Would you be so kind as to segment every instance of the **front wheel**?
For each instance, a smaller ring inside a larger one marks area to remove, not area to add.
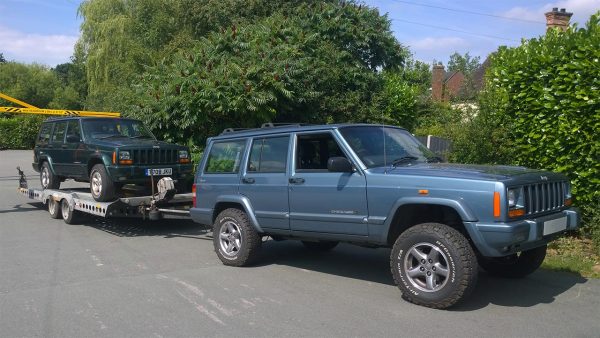
[[[116,188],[114,184],[108,175],[105,166],[101,164],[95,164],[90,172],[90,191],[94,200],[103,202],[106,201],[112,201],[115,197],[115,192]]]
[[[394,243],[390,258],[391,272],[398,287],[402,292],[405,299],[416,304],[433,308],[443,309],[454,305],[466,297],[473,289],[476,283],[478,270],[476,256],[468,241],[460,232],[446,225],[435,223],[426,223],[413,226],[401,234]]]
[[[522,278],[532,273],[540,267],[544,260],[546,255],[547,245],[545,245],[540,247],[520,252],[520,253],[502,257],[495,258],[481,257],[478,264],[487,272],[491,275],[508,278]]]
[[[40,172],[40,182],[43,189],[59,189],[61,181],[60,177],[53,173],[48,162],[43,162]]]
[[[216,219],[213,228],[213,242],[215,251],[223,264],[233,266],[244,266],[249,265],[257,259],[262,243],[261,237],[256,231],[250,222],[246,213],[240,209],[230,208],[221,212]]]

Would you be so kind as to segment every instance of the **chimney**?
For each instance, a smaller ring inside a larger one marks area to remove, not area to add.
[[[432,74],[432,80],[431,84],[432,92],[432,98],[434,101],[441,102],[443,99],[443,83],[445,71],[444,66],[440,63],[433,65]]]
[[[547,30],[554,28],[558,28],[564,31],[569,27],[569,22],[571,17],[574,13],[566,12],[566,8],[559,9],[556,7],[549,12],[545,13],[547,24],[546,22]]]

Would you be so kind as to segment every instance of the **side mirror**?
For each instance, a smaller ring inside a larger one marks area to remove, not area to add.
[[[71,135],[67,135],[66,140],[67,143],[79,143],[81,140],[79,136],[78,135],[70,134]]]
[[[332,157],[328,159],[327,167],[329,172],[346,172],[350,173],[353,172],[353,167],[351,163],[347,158],[343,157]]]

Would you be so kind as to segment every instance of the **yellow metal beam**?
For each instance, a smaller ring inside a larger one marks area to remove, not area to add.
[[[36,109],[38,108],[25,102],[19,100],[15,98],[9,96],[0,92],[0,98],[2,98],[6,100],[22,106],[28,108],[32,108]]]
[[[118,112],[102,112],[86,111],[64,110],[51,109],[29,108],[7,107],[0,107],[0,113],[26,114],[41,115],[73,116],[92,117],[120,117],[121,114]]]

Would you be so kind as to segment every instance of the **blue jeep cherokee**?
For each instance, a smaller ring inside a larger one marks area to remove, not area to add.
[[[249,130],[226,130],[220,135],[209,139],[195,178],[195,199],[191,214],[196,222],[213,226],[214,247],[219,258],[225,265],[240,266],[249,264],[257,258],[264,236],[276,239],[299,239],[310,250],[330,250],[340,242],[376,247],[391,247],[390,265],[393,278],[406,299],[414,303],[435,308],[446,308],[463,299],[475,287],[479,266],[491,274],[508,277],[520,277],[530,274],[540,266],[545,256],[547,243],[561,234],[578,227],[578,211],[571,207],[570,184],[562,174],[516,167],[445,164],[404,129],[388,126],[360,124],[267,126]]]

